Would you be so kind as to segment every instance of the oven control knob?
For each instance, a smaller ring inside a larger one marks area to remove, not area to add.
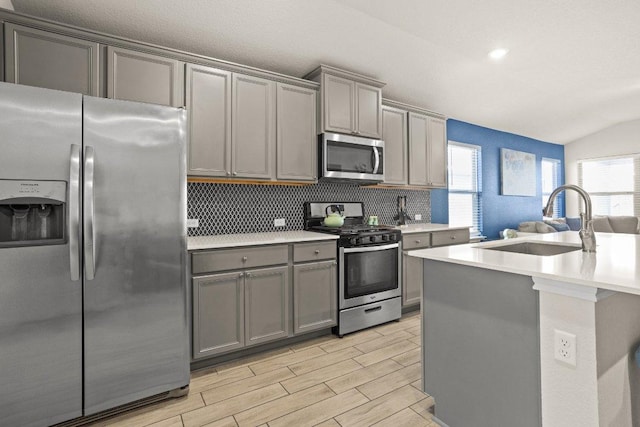
[[[368,237],[362,237],[357,239],[359,244],[367,244],[370,240],[370,238]]]
[[[382,241],[388,241],[390,236],[388,235],[382,235],[381,238]]]
[[[395,234],[393,234],[389,236],[389,240],[392,241],[396,241],[397,239]]]
[[[351,238],[349,241],[351,245],[356,245],[358,243],[358,239],[356,238]]]

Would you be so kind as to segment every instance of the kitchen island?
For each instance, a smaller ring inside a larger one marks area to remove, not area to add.
[[[445,425],[591,426],[606,425],[627,426],[638,425],[640,417],[640,372],[633,361],[633,353],[640,339],[640,235],[597,233],[597,253],[584,253],[579,249],[580,241],[576,232],[562,232],[507,240],[410,251],[408,255],[423,259],[423,348],[424,390],[435,397],[435,417]],[[520,242],[539,242],[545,248],[567,246],[568,252],[555,255],[535,255],[497,250],[502,246]]]

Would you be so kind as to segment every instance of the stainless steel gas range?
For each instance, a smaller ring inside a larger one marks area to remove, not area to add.
[[[363,204],[346,202],[306,202],[304,206],[305,230],[335,234],[340,236],[338,242],[338,324],[336,332],[338,336],[401,318],[401,251],[400,247],[401,235],[400,231],[388,226],[373,226],[365,224]],[[344,225],[340,227],[329,227],[322,225],[328,207],[339,210],[344,216]]]

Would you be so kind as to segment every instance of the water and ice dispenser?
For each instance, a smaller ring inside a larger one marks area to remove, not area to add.
[[[31,246],[58,244],[65,244],[66,188],[66,182],[62,181],[8,180],[0,180],[0,247]]]

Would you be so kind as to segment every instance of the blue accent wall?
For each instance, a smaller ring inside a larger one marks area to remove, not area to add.
[[[482,146],[482,212],[483,234],[490,239],[495,239],[499,237],[499,231],[508,228],[516,228],[521,221],[542,220],[541,161],[543,157],[561,160],[560,184],[564,184],[564,146],[479,126],[449,118],[447,122],[447,132],[448,140]],[[535,197],[513,196],[501,196],[500,157],[500,148],[505,148],[536,154],[536,182],[537,193]],[[431,190],[431,209],[432,223],[448,223],[448,190]],[[561,214],[564,215],[564,198],[558,201],[561,208]]]

